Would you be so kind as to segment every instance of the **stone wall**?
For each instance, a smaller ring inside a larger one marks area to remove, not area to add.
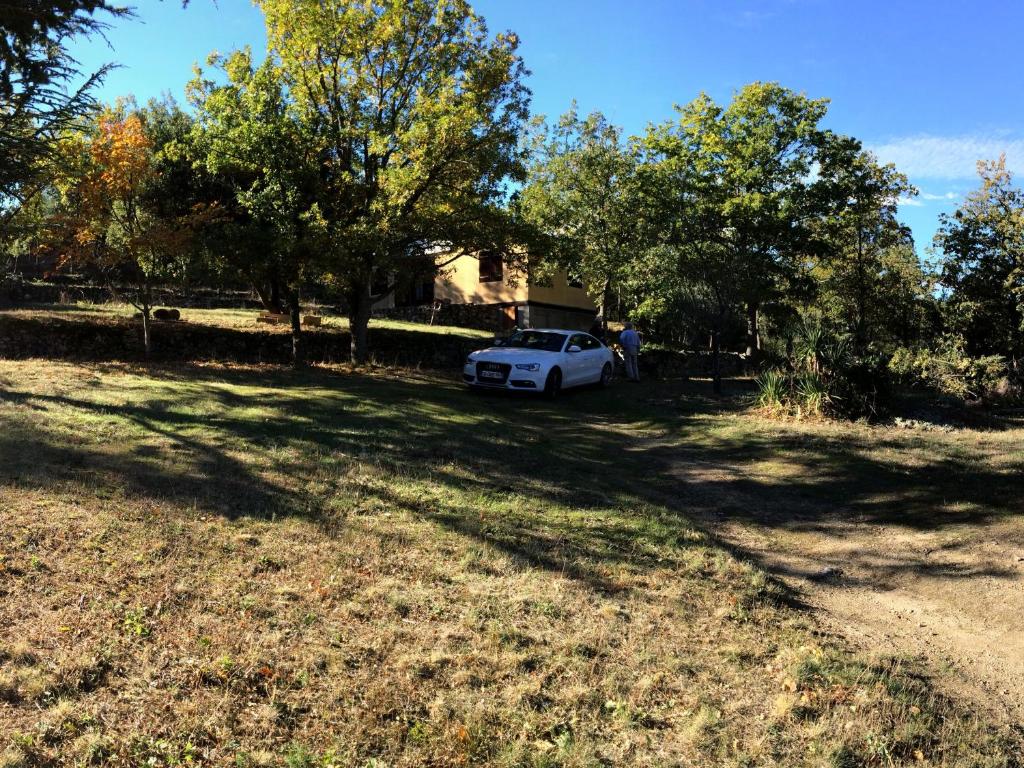
[[[593,312],[583,312],[566,309],[536,305],[528,305],[527,310],[527,321],[530,327],[537,328],[553,328],[586,331],[593,325],[595,316]]]
[[[20,304],[70,304],[84,302],[98,304],[109,302],[112,298],[110,290],[105,287],[61,281],[43,282],[19,281],[6,285],[0,280],[0,306],[16,306]],[[155,290],[156,304],[174,307],[218,308],[254,308],[260,306],[260,302],[251,298],[249,293],[202,289],[185,293],[169,290]]]
[[[711,378],[713,360],[710,352],[687,352],[659,349],[641,350],[639,361],[642,374],[658,379],[697,378]],[[720,355],[720,369],[722,377],[731,378],[744,375],[747,371],[746,358],[743,354],[723,351]]]
[[[141,321],[124,318],[84,317],[80,313],[0,311],[0,359],[46,358],[85,361],[139,361],[144,359]],[[230,328],[187,322],[152,322],[153,360],[163,362],[207,361],[290,364],[291,340],[287,328]],[[427,326],[422,331],[374,328],[371,323],[370,344],[374,360],[382,365],[439,369],[459,368],[468,353],[487,344],[487,340],[476,336],[432,333]],[[653,378],[711,377],[711,352],[683,352],[648,348],[640,353],[641,371]],[[345,363],[350,359],[350,337],[347,331],[325,328],[304,330],[305,355],[310,362]],[[724,351],[719,358],[723,377],[741,376],[747,371],[745,356]]]
[[[453,303],[443,305],[435,315],[434,324],[470,328],[499,333],[507,332],[511,323],[509,309],[492,304],[460,304]],[[532,328],[563,328],[573,330],[588,330],[594,322],[594,313],[530,304],[525,305],[525,320]],[[374,316],[429,324],[431,317],[431,306],[384,308],[374,311]]]
[[[713,357],[710,351],[686,352],[686,369],[688,374],[693,377],[708,378],[712,377]],[[746,356],[740,353],[722,351],[719,356],[719,364],[720,372],[723,377],[734,377],[744,375],[747,371],[747,365]]]
[[[435,325],[469,328],[499,333],[504,330],[504,310],[494,305],[474,304],[444,304],[433,317]],[[426,324],[430,324],[432,311],[431,306],[421,306],[384,308],[374,311],[372,316]]]
[[[84,361],[138,361],[144,359],[141,320],[100,318],[92,319],[74,315],[62,316],[56,313],[32,313],[0,312],[0,358],[14,359],[45,358]],[[152,360],[162,362],[216,361],[222,362],[286,364],[290,363],[291,339],[287,330],[237,329],[183,322],[154,322],[152,328]],[[374,360],[382,365],[450,369],[460,367],[468,352],[483,346],[479,337],[377,328],[370,327],[370,342]],[[309,362],[337,363],[350,360],[350,337],[347,331],[328,329],[309,329],[303,333],[306,357]]]

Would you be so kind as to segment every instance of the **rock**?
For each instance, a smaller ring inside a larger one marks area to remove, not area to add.
[[[841,568],[833,567],[827,567],[808,577],[810,581],[821,582],[837,579],[844,573]]]
[[[153,311],[153,317],[158,320],[163,321],[176,321],[180,320],[180,313],[178,309],[172,308],[169,309],[165,308],[158,308]]]

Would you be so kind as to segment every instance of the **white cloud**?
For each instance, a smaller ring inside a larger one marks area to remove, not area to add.
[[[960,196],[954,192],[950,191],[943,194],[938,194],[922,192],[919,196],[920,199],[931,201],[950,201],[958,199]]]
[[[897,199],[897,205],[903,207],[903,206],[912,207],[920,207],[925,204],[920,200],[912,197],[901,197]]]
[[[893,162],[898,170],[913,178],[956,179],[973,179],[976,175],[976,165],[979,160],[993,160],[1006,153],[1008,169],[1015,171],[1024,171],[1024,139],[987,135],[947,137],[927,135],[919,135],[898,138],[869,147],[883,162]]]
[[[772,19],[777,15],[773,12],[765,11],[745,10],[734,16],[729,18],[735,26],[748,28],[759,27],[764,23]]]

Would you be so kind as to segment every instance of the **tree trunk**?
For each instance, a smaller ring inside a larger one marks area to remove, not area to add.
[[[858,354],[862,354],[866,346],[866,329],[867,297],[866,273],[864,262],[864,248],[862,228],[858,226],[857,241],[857,271],[856,312],[855,341],[855,348]]]
[[[301,368],[304,364],[304,353],[302,341],[301,316],[301,312],[299,300],[299,293],[297,289],[292,289],[289,293],[289,305],[291,325],[292,347],[292,362],[293,368]]]
[[[366,363],[369,357],[368,340],[368,327],[371,311],[372,302],[369,283],[359,287],[354,291],[350,311],[350,322],[351,356],[352,361],[357,364]]]
[[[151,357],[151,322],[150,320],[151,308],[148,303],[143,305],[142,309],[142,313],[144,345],[144,353],[147,360]]]
[[[599,312],[601,319],[602,332],[607,336],[607,327],[609,310],[610,296],[610,279],[606,278],[603,284],[602,293],[602,300]]]
[[[747,319],[747,342],[746,355],[749,363],[756,363],[761,349],[761,342],[759,332],[759,305],[755,302],[749,302],[746,307]]]
[[[713,390],[716,395],[722,394],[722,385],[720,359],[720,329],[716,326],[711,333],[712,359],[712,368]]]
[[[282,303],[280,285],[276,272],[271,274],[269,281],[269,303],[266,307],[270,312],[280,313],[282,309]]]
[[[283,310],[280,281],[275,270],[267,276],[249,274],[248,279],[261,304],[266,311],[276,314],[281,314]]]
[[[261,284],[257,281],[252,281],[251,286],[264,310],[277,314],[281,311],[280,304],[273,301],[272,296],[268,291],[267,286]]]

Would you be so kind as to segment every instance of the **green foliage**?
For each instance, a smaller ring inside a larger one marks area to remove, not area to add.
[[[362,363],[368,356],[366,330],[377,276],[388,276],[388,292],[394,289],[390,274],[434,274],[435,247],[468,252],[490,248],[509,253],[516,238],[506,207],[509,181],[522,181],[524,153],[519,141],[528,112],[528,92],[522,82],[525,71],[517,53],[518,39],[510,33],[490,38],[485,25],[464,0],[413,0],[403,3],[348,2],[344,0],[258,0],[266,18],[270,65],[282,91],[287,120],[301,132],[301,141],[316,162],[305,166],[317,179],[315,202],[304,214],[309,229],[316,235],[326,281],[346,297],[351,317],[354,358]]]
[[[138,637],[145,637],[149,636],[151,632],[151,628],[147,619],[148,612],[145,606],[125,609],[122,622],[122,630],[128,635]]]
[[[68,51],[68,45],[76,38],[101,33],[107,27],[102,17],[126,16],[129,11],[107,0],[52,0],[48,2],[4,3],[0,15],[0,235],[4,234],[22,205],[37,194],[45,184],[48,164],[57,148],[60,135],[76,123],[92,106],[91,92],[110,69],[105,67],[83,79],[76,62]]]
[[[620,128],[610,123],[599,112],[580,119],[574,107],[553,126],[535,123],[534,156],[527,183],[516,201],[520,214],[540,231],[543,238],[535,252],[546,257],[546,264],[560,267],[582,283],[599,304],[606,317],[613,287],[619,289],[629,278],[635,253],[644,246],[646,230],[652,222],[644,218],[643,186],[640,182],[637,153],[634,148],[625,146]],[[543,261],[538,269],[531,267],[531,277],[543,273]]]
[[[909,233],[896,219],[897,200],[916,192],[893,166],[881,164],[854,139],[821,128],[828,104],[770,83],[752,83],[736,93],[729,104],[719,105],[705,94],[679,109],[678,117],[628,141],[598,113],[581,120],[573,110],[536,140],[537,158],[519,208],[546,233],[555,264],[584,277],[596,298],[613,289],[623,309],[644,324],[650,337],[678,345],[711,344],[713,351],[736,344],[746,328],[748,353],[757,358],[763,328],[785,331],[790,318],[800,311],[818,317],[844,339],[843,348],[813,349],[818,342],[806,328],[799,336],[813,348],[800,352],[814,372],[826,363],[821,356],[838,352],[864,360],[880,348],[918,341],[928,330],[933,299],[930,278],[918,261]],[[855,365],[852,357],[827,363],[835,370]]]
[[[800,417],[875,417],[885,406],[889,398],[887,371],[878,358],[854,354],[854,341],[849,335],[837,334],[819,320],[805,317],[801,319],[793,347],[793,355],[789,369],[768,369],[757,378],[758,392],[755,405],[772,415],[790,414]]]
[[[948,292],[945,314],[948,330],[963,337],[967,353],[973,356],[997,354],[1016,360],[1024,356],[1024,191],[1014,185],[1012,176],[1006,167],[1005,156],[994,162],[978,162],[981,187],[970,194],[954,215],[941,215],[935,244],[943,253],[941,283]]]
[[[207,79],[200,69],[186,91],[198,117],[182,149],[205,179],[204,194],[218,214],[203,231],[203,238],[214,270],[242,276],[259,291],[267,308],[280,312],[282,287],[286,290],[293,315],[293,365],[303,362],[301,326],[297,325],[300,285],[307,279],[323,276],[313,255],[322,251],[318,147],[311,141],[307,127],[293,109],[293,102],[281,71],[271,56],[257,68],[248,49],[225,56],[212,55],[207,62],[224,76],[220,81]]]
[[[640,145],[644,163],[641,173],[655,209],[651,215],[659,224],[655,246],[643,257],[653,263],[642,270],[649,279],[636,282],[636,295],[669,294],[671,306],[687,306],[691,324],[710,334],[716,355],[729,319],[741,311],[748,319],[748,347],[755,355],[759,345],[759,316],[762,309],[778,304],[795,304],[809,289],[801,267],[821,236],[813,224],[837,206],[838,187],[811,169],[824,167],[818,160],[825,135],[819,125],[827,110],[826,100],[814,100],[773,83],[753,83],[738,91],[729,105],[722,107],[704,94],[679,110],[678,120],[649,128]]]
[[[999,355],[972,357],[967,354],[965,341],[961,337],[947,336],[932,348],[922,347],[914,349],[902,347],[896,350],[889,363],[889,369],[905,383],[961,400],[974,400],[987,397],[1003,397],[1012,394],[1014,389],[1008,379],[1009,369],[1005,358]]]
[[[831,405],[833,400],[828,387],[821,374],[813,371],[805,371],[795,377],[793,389],[799,409],[808,415],[816,417],[821,417]]]
[[[923,309],[930,299],[931,285],[918,260],[909,231],[896,218],[898,200],[916,194],[915,190],[891,164],[881,166],[873,154],[862,149],[860,142],[849,137],[825,134],[819,156],[823,179],[828,179],[827,200],[822,201],[826,213],[814,224],[819,240],[810,273],[815,288],[812,304],[832,324],[850,334],[857,352],[862,354],[869,345],[897,341],[907,343],[920,337],[924,320]]]
[[[772,414],[777,415],[786,411],[790,393],[790,383],[786,373],[777,369],[770,369],[761,373],[756,380],[758,391],[756,402],[757,407],[767,411]]]

